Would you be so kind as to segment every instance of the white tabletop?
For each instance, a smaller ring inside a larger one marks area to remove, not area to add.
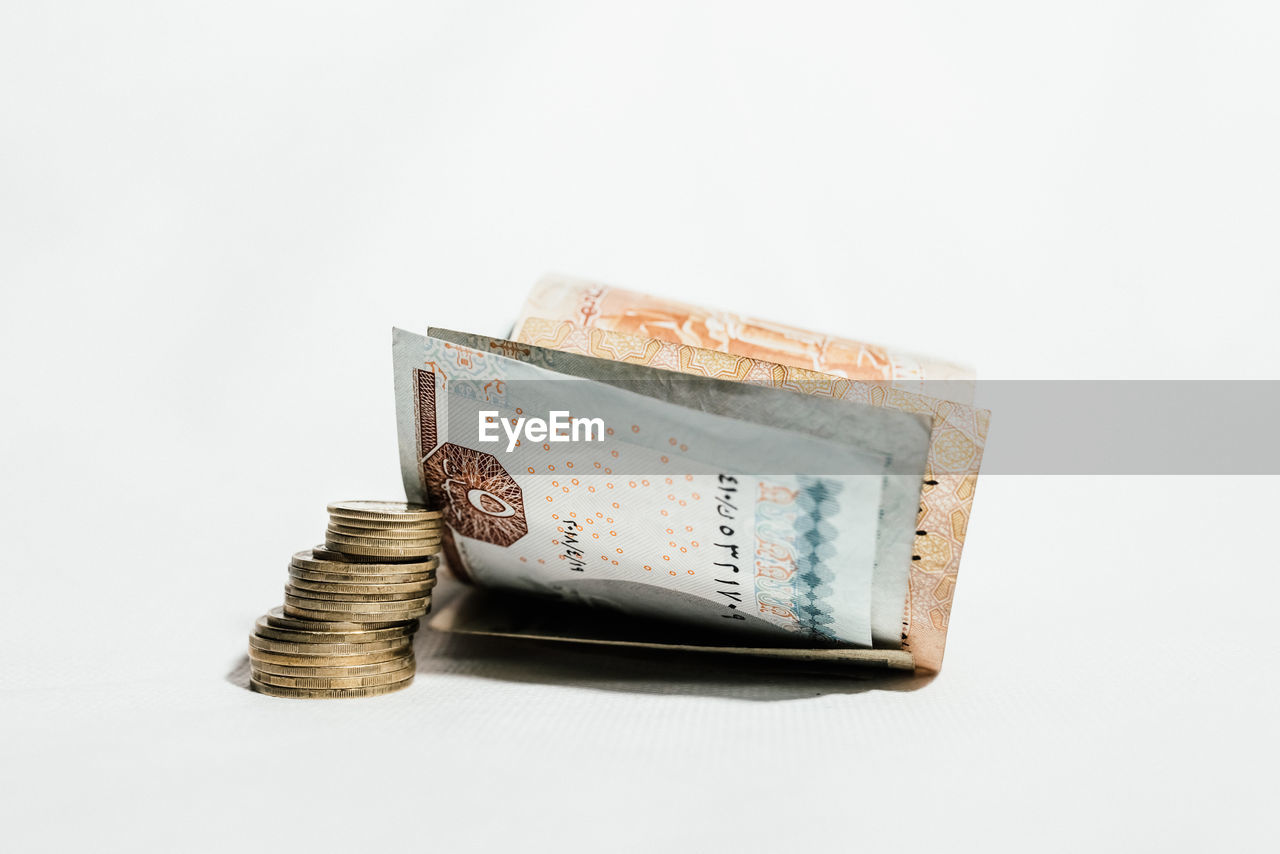
[[[0,546],[5,582],[0,601],[0,849],[252,850],[383,846],[386,850],[1226,850],[1272,838],[1277,758],[1275,478],[984,475],[977,491],[942,674],[933,679],[822,673],[696,657],[631,654],[422,633],[415,685],[392,696],[360,701],[286,702],[246,691],[243,652],[255,618],[281,600],[288,555],[320,541],[328,500],[399,496],[389,327],[443,326],[502,335],[535,277],[552,269],[969,362],[986,378],[1275,378],[1280,121],[1274,10],[1266,6],[1105,4],[1047,9],[1003,4],[395,4],[342,7],[227,4],[211,9],[8,6],[0,14],[0,380]]]

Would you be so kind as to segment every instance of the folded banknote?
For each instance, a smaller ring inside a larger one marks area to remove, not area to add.
[[[723,631],[729,642],[905,649],[926,670],[940,665],[956,572],[986,431],[987,414],[961,403],[911,393],[882,372],[871,383],[759,358],[531,314],[527,305],[514,342],[434,329],[426,337],[397,330],[394,337],[396,397],[403,474],[408,497],[443,510],[449,564],[456,573],[480,585],[525,591]],[[949,367],[931,375],[960,376]]]

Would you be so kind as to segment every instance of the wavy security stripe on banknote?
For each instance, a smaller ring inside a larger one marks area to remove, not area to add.
[[[871,586],[886,513],[898,529],[911,529],[927,445],[929,419],[702,378],[683,377],[672,387],[668,373],[603,362],[657,379],[674,395],[728,396],[748,421],[684,406],[440,340],[395,331],[397,412],[405,486],[411,500],[428,500],[443,510],[460,568],[480,584],[547,593],[642,614],[727,627],[744,632],[784,633],[861,646],[871,645]],[[611,425],[604,442],[565,444],[526,442],[512,449],[478,442],[479,413],[497,410],[503,419],[561,409]],[[797,405],[814,410],[803,424],[847,425],[860,441],[831,441],[810,430],[785,429],[774,424],[797,418]],[[761,552],[789,556],[802,570],[773,577],[756,571],[755,558]],[[884,486],[913,482],[917,495],[885,502]],[[558,354],[593,364],[601,360]]]
[[[927,412],[934,416],[920,512],[909,575],[908,598],[902,616],[903,648],[911,651],[919,667],[937,670],[941,664],[957,574],[990,418],[989,411],[887,388],[880,384],[853,381],[805,369],[602,329],[539,318],[527,318],[521,328],[521,342],[536,346],[677,371],[855,401],[910,412]],[[884,620],[902,600],[873,599],[873,629],[878,643],[894,626]],[[875,588],[880,597],[889,596],[887,584]]]
[[[605,329],[803,368],[850,379],[887,382],[902,390],[927,393],[925,383],[936,389],[943,384],[949,389],[943,396],[964,404],[973,403],[974,377],[970,370],[953,364],[865,343],[599,284],[585,280],[553,275],[542,278],[531,290],[511,335],[514,340],[528,340],[522,329],[529,318],[543,318]]]

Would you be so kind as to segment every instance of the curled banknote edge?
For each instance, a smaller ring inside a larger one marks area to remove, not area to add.
[[[955,364],[886,347],[614,287],[594,281],[560,275],[548,275],[539,280],[528,295],[510,338],[527,342],[526,322],[531,318],[540,318],[620,333],[806,369],[834,377],[889,384],[895,389],[945,398],[968,406],[973,403],[975,388],[973,371]],[[949,390],[939,395],[939,389],[945,386]]]
[[[393,342],[399,439],[406,493],[443,510],[453,568],[480,585],[539,593],[642,615],[720,628],[729,637],[796,636],[818,643],[872,647],[874,587],[893,583],[898,616],[907,594],[905,574],[876,573],[889,557],[908,563],[934,416],[665,371],[561,353],[550,355],[507,342],[440,332],[425,337],[396,329]],[[608,426],[598,441],[491,440],[484,434],[504,432],[531,416],[561,411]]]

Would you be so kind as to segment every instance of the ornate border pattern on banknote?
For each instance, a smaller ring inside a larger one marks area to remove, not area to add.
[[[692,374],[792,390],[932,416],[933,425],[903,616],[902,648],[911,653],[920,669],[938,671],[942,661],[955,584],[991,413],[958,403],[917,395],[886,384],[855,381],[788,364],[633,335],[614,330],[537,317],[525,317],[514,335],[521,343]],[[762,543],[757,558],[757,575],[774,577],[799,556],[794,544]],[[769,602],[770,607],[787,608],[790,602]]]
[[[436,399],[435,395],[436,375],[430,371],[418,369],[414,371],[416,419],[418,426],[419,465],[421,474],[421,465],[437,444],[437,432],[435,420],[435,409]]]

